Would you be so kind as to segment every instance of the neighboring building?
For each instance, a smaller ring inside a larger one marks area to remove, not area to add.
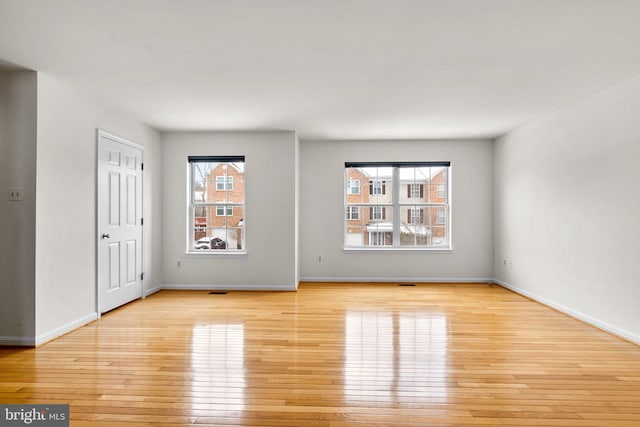
[[[386,168],[375,168],[375,176],[368,175],[368,168],[347,168],[346,195],[346,232],[345,245],[351,247],[392,245],[393,235],[393,214],[391,205],[393,201],[391,170],[386,174]],[[445,168],[430,168],[431,176],[418,179],[413,176],[400,176],[398,200],[401,205],[417,204],[414,206],[401,206],[400,211],[400,246],[426,245],[430,247],[446,240],[448,214],[445,206],[423,206],[427,204],[445,204],[447,196],[447,176]]]
[[[242,249],[242,237],[244,222],[244,172],[232,163],[219,163],[206,174],[206,188],[201,192],[205,202],[215,204],[214,206],[201,207],[194,217],[195,235],[195,240],[203,238],[218,238],[225,242],[225,248]]]

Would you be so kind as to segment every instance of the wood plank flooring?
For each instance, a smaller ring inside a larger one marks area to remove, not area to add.
[[[230,292],[225,295],[210,295],[205,291],[163,291],[109,313],[101,319],[35,349],[0,348],[0,403],[70,403],[72,426],[215,425],[298,426],[479,426],[640,426],[640,347],[610,335],[492,284],[419,284],[413,288],[391,284],[330,284],[302,283],[298,292]]]

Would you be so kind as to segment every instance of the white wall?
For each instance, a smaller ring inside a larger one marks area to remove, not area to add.
[[[295,224],[294,232],[295,238],[294,261],[294,267],[295,271],[294,276],[294,282],[297,289],[300,279],[300,257],[299,259],[300,251],[300,197],[301,193],[300,182],[300,142],[297,135],[295,137],[295,153],[294,158],[295,166],[295,220],[294,218]]]
[[[96,314],[96,174],[97,128],[101,129],[143,145],[145,149],[144,200],[145,232],[145,289],[150,289],[162,283],[160,268],[160,154],[160,136],[158,132],[123,115],[105,109],[82,97],[62,83],[44,74],[38,73],[38,124],[36,238],[36,341],[44,341],[94,318]]]
[[[559,112],[533,122],[497,140],[495,144],[495,277],[503,283],[533,297],[640,343],[640,166],[640,76]]]
[[[36,73],[28,71],[0,72],[0,283],[0,344],[32,345],[35,329],[35,276],[34,271],[35,251],[36,141],[36,100],[37,94]],[[16,187],[22,190],[22,201],[12,203],[8,199],[8,188]]]
[[[295,217],[296,213],[295,194],[296,180],[295,165],[296,137],[294,132],[195,132],[191,133],[163,133],[163,277],[167,286],[176,288],[275,289],[295,289]],[[245,178],[246,182],[245,199],[246,255],[185,254],[187,238],[187,159],[188,155],[244,155],[246,164]]]
[[[493,249],[492,211],[493,207],[492,168],[492,142],[484,140],[464,141],[301,141],[301,163],[300,258],[301,280],[374,280],[457,281],[487,280],[492,277]],[[347,252],[343,251],[344,167],[345,161],[411,161],[451,161],[452,202],[452,251],[384,252]],[[324,260],[317,262],[319,255]]]

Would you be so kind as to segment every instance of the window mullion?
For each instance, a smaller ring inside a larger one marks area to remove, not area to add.
[[[392,202],[393,233],[392,246],[395,247],[400,247],[400,225],[401,221],[400,216],[400,202],[399,204],[400,196],[400,173],[398,167],[394,167],[392,181],[393,181]]]

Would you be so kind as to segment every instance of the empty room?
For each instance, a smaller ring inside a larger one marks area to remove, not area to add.
[[[640,417],[640,0],[57,0],[0,0],[0,241],[0,425],[147,426],[157,425],[264,426],[639,426]]]

